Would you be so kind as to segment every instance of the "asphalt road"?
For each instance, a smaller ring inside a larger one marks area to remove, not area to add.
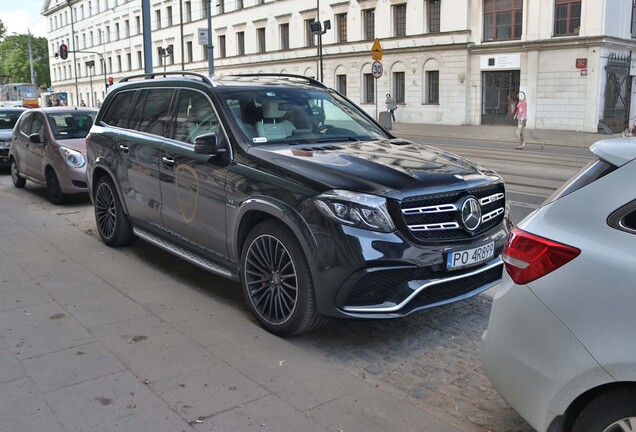
[[[491,305],[492,290],[462,302],[415,314],[400,320],[382,321],[358,321],[336,320],[315,332],[290,339],[293,344],[375,384],[392,393],[398,394],[441,418],[456,424],[466,431],[527,432],[532,430],[496,393],[482,372],[478,358],[481,336],[486,327]],[[590,160],[586,149],[529,149],[520,153],[501,143],[468,142],[457,140],[431,139],[427,143],[467,157],[499,172],[506,179],[512,219],[515,224],[542,203],[552,192]],[[78,228],[95,237],[92,207],[87,197],[80,197],[68,206],[55,206],[48,203],[44,189],[29,183],[24,190],[11,189],[13,193],[29,201],[32,210],[43,212],[53,218],[65,217],[74,221]],[[224,281],[184,262],[172,270],[187,281],[205,280],[207,286],[228,283]],[[234,289],[217,293],[229,310],[246,314],[246,308],[238,286]],[[143,242],[137,242],[132,248],[130,257],[146,265],[163,252]],[[0,174],[0,187],[13,188],[9,174]],[[411,137],[423,142],[423,138]]]

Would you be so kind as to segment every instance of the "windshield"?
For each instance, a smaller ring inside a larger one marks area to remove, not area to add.
[[[18,119],[22,112],[0,112],[0,130],[12,130],[14,127]]]
[[[85,138],[87,135],[94,122],[95,117],[95,113],[79,112],[71,112],[67,113],[51,113],[47,115],[49,123],[55,139],[60,139]]]
[[[31,85],[20,85],[19,88],[20,96],[23,98],[36,98],[37,96],[37,91],[35,86]]]
[[[272,88],[270,89],[255,89],[228,92],[224,95],[225,101],[233,114],[234,119],[250,143],[257,145],[272,143],[302,144],[309,143],[356,141],[364,141],[387,138],[386,133],[366,117],[359,109],[337,94],[324,91],[293,88]]]

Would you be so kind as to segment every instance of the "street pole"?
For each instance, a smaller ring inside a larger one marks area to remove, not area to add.
[[[207,4],[208,14],[207,18],[208,36],[208,44],[207,48],[208,58],[208,63],[209,75],[211,78],[214,74],[214,57],[212,41],[212,15],[211,0],[206,0]]]
[[[322,32],[318,34],[318,41],[319,63],[319,74],[320,80],[322,83],[324,79],[323,72],[323,66],[322,45]],[[320,1],[316,0],[316,15],[317,13],[316,20],[319,24],[320,22]]]
[[[74,24],[73,9],[71,4],[71,0],[66,0],[70,10],[71,22],[71,35],[73,55],[73,63],[74,77],[76,94],[75,95],[75,99],[79,98],[79,93],[78,82],[77,71],[76,50],[74,30]],[[77,106],[77,100],[74,100],[75,105]]]
[[[31,40],[31,36],[30,29],[26,29],[28,30],[28,48],[30,65],[31,83],[35,86],[37,87],[37,82],[34,70],[33,59]]]
[[[144,64],[144,69],[145,73],[149,74],[153,72],[152,51],[151,27],[150,12],[151,7],[150,4],[150,0],[142,0],[142,14],[143,36]]]

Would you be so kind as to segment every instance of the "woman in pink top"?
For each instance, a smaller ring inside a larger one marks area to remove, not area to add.
[[[517,128],[519,131],[520,143],[517,149],[522,150],[525,146],[525,142],[524,133],[527,120],[527,101],[524,92],[519,92],[518,98],[519,102],[517,103],[516,110],[514,117],[518,122]]]

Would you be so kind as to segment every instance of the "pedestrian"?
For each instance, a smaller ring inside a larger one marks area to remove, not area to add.
[[[517,106],[517,102],[512,95],[509,94],[507,98],[508,110],[507,114],[507,118],[508,124],[514,124],[514,116],[516,112]]]
[[[386,102],[385,102],[387,110],[391,113],[392,121],[394,122],[396,121],[395,117],[394,112],[397,108],[397,106],[395,100],[391,95],[392,94],[386,94]]]
[[[525,139],[524,134],[527,121],[527,100],[524,92],[519,91],[518,98],[519,101],[516,105],[516,109],[514,117],[517,121],[517,128],[515,134],[519,131],[519,136],[520,142],[516,149],[523,150],[525,146]]]
[[[86,107],[86,105],[84,101],[82,99],[80,105],[82,107]]]
[[[96,106],[98,108],[100,108],[102,104],[101,100],[99,99],[97,99]]]

